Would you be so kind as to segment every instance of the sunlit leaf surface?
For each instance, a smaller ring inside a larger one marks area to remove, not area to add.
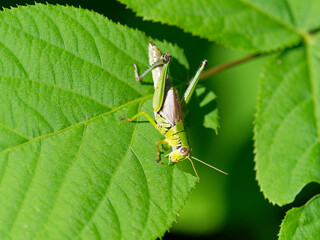
[[[154,239],[162,235],[169,228],[188,196],[196,181],[195,177],[167,164],[160,165],[155,162],[156,154],[155,141],[163,138],[149,123],[130,123],[118,120],[119,116],[130,117],[140,111],[146,111],[152,114],[151,103],[153,88],[149,75],[142,84],[135,82],[131,63],[135,61],[141,69],[146,68],[148,63],[147,45],[150,40],[140,32],[111,22],[104,17],[93,12],[75,8],[37,4],[33,6],[15,8],[0,12],[0,211],[0,239]],[[173,82],[186,81],[186,71],[188,64],[181,50],[169,44],[154,41],[162,50],[170,52],[174,57],[172,64]]]

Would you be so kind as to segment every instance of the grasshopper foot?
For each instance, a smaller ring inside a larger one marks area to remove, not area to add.
[[[139,76],[138,72],[138,68],[136,64],[134,63],[131,64],[134,66],[134,73],[136,81],[139,82],[141,81],[142,77]]]
[[[162,145],[163,149],[166,151],[170,150],[168,149],[170,148],[166,145]]]
[[[131,120],[123,117],[119,117],[120,120],[130,121]]]
[[[159,152],[158,151],[157,156],[156,162],[162,164],[163,164],[161,160],[160,161],[160,156],[161,152]]]
[[[158,159],[157,159],[156,158],[156,162],[162,164],[164,163],[160,160]]]

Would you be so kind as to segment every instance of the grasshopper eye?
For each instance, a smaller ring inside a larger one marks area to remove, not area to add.
[[[183,148],[180,148],[179,152],[181,156],[186,156],[189,152],[189,150],[185,147],[181,147]]]
[[[166,64],[170,61],[172,56],[170,54],[166,53],[165,53],[162,55],[163,63]]]

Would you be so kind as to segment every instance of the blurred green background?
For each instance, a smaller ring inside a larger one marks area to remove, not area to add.
[[[193,147],[195,156],[229,173],[228,177],[202,165],[195,163],[201,181],[191,195],[190,198],[170,232],[166,233],[163,239],[258,239],[265,240],[276,239],[280,223],[289,207],[281,208],[271,205],[263,196],[255,179],[253,147],[253,121],[255,109],[259,75],[269,56],[264,56],[227,70],[213,76],[203,83],[216,93],[221,127],[217,136],[213,131],[194,125],[189,132],[190,141]],[[77,6],[98,12],[112,20],[144,32],[150,37],[175,43],[184,50],[190,65],[190,75],[194,74],[203,58],[208,60],[208,68],[249,55],[249,53],[237,51],[217,45],[208,41],[184,32],[178,28],[150,22],[144,22],[141,17],[136,17],[132,11],[116,1],[54,1],[49,0],[36,2]],[[33,4],[35,1],[3,1],[2,6],[7,8],[11,6]],[[184,162],[180,166],[193,174],[188,162]]]

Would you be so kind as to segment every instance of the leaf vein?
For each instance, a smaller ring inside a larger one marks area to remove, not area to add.
[[[110,179],[105,195],[100,199],[98,204],[95,207],[91,213],[91,215],[82,226],[78,231],[78,234],[74,237],[76,237],[80,236],[82,232],[85,228],[93,219],[96,213],[103,202],[104,199],[108,198],[109,191],[110,191],[113,180],[117,173],[120,168],[121,168],[122,164],[122,163],[127,156],[133,143],[133,142],[135,135],[137,129],[138,123],[136,123],[134,129],[132,136],[131,141],[126,152],[122,158],[119,162]],[[139,112],[142,104],[140,103],[139,109],[138,113]]]
[[[120,190],[121,188],[121,190],[124,194],[128,201],[129,206],[132,210],[132,207],[130,199],[128,194],[127,193],[119,183],[115,180],[113,180],[113,183],[117,186],[118,186]]]
[[[279,132],[279,130],[283,124],[286,120],[287,119],[292,115],[290,114],[294,114],[295,111],[299,108],[303,106],[308,103],[311,99],[311,97],[309,97],[298,103],[292,108],[290,110],[276,127],[272,136],[271,142],[270,145],[270,153],[273,150],[275,145],[273,144],[276,142],[274,142]]]
[[[309,82],[312,96],[313,104],[313,111],[314,115],[315,123],[317,130],[318,141],[320,144],[320,118],[319,107],[318,103],[319,101],[317,92],[316,92],[318,88],[317,79],[314,78],[311,67],[312,67],[311,55],[311,51],[310,47],[311,43],[310,44],[306,38],[305,40],[306,44],[306,48],[307,66],[308,66],[307,71],[308,69]],[[319,143],[319,147],[320,149],[320,145]]]
[[[115,112],[121,109],[136,103],[138,102],[142,102],[152,97],[152,94],[142,97],[138,98],[129,102],[114,108],[107,112],[94,117],[89,119],[75,124],[63,129],[60,129],[54,132],[44,135],[39,136],[35,138],[30,139],[29,141],[4,150],[0,152],[0,155],[14,150],[18,148],[22,147],[35,141],[47,138],[61,133],[74,128],[78,126],[83,124],[87,124],[100,118],[106,116]]]
[[[115,216],[118,223],[119,229],[118,227],[119,231],[118,231],[119,233],[119,238],[120,240],[122,236],[121,223],[121,222],[114,206],[114,205],[108,195],[106,195],[106,199],[109,201],[111,208],[111,209]],[[91,219],[93,223],[94,221],[93,217],[92,219]]]
[[[32,25],[33,23],[36,28],[37,32],[39,36],[40,39],[41,37],[38,25],[37,26],[37,21],[35,19],[33,15],[26,11],[25,14],[29,16],[32,21]],[[18,18],[21,26],[22,26],[21,22],[19,16]],[[23,20],[21,21],[26,22],[24,18],[23,19]],[[21,28],[22,30],[22,27]]]
[[[144,218],[144,223],[142,227],[141,225],[142,231],[141,236],[145,236],[144,235],[145,228],[147,224],[150,211],[150,193],[148,181],[147,177],[145,173],[144,167],[139,157],[133,149],[134,148],[130,147],[131,151],[133,152],[136,157],[136,158],[141,166],[142,170],[145,180],[147,189],[148,199],[148,203],[146,207],[146,211],[147,213]]]
[[[59,27],[56,23],[56,21],[54,21],[47,13],[42,10],[40,9],[42,8],[37,8],[37,10],[47,17],[52,24],[53,27],[56,28],[56,29],[59,34],[65,48],[66,48],[65,40],[64,39],[61,33],[61,31]],[[39,38],[45,41],[45,40],[40,37],[40,33],[39,35]]]
[[[288,81],[290,80],[290,75],[294,76],[296,75],[295,72],[299,70],[300,65],[303,66],[303,62],[301,62],[301,63],[294,66],[290,69],[290,74],[288,73],[285,78],[282,78],[278,85],[277,84],[276,89],[273,90],[270,97],[269,97],[267,106],[265,108],[264,112],[267,112],[270,107],[272,107],[272,104],[276,95],[280,90],[283,85],[284,84]]]
[[[11,233],[16,221],[20,214],[22,208],[25,203],[26,197],[29,192],[31,188],[34,183],[34,177],[38,168],[39,162],[42,154],[43,148],[43,143],[41,139],[40,141],[40,150],[39,155],[37,159],[36,166],[34,167],[33,174],[27,187],[26,186],[26,190],[24,193],[23,198],[22,198],[18,207],[15,212],[15,215],[10,225],[9,227],[8,225],[8,232]],[[9,236],[11,235],[10,233]]]
[[[316,141],[315,141],[306,148],[304,148],[303,152],[297,157],[297,161],[295,161],[294,166],[293,164],[292,169],[293,169],[297,166],[300,161],[305,155],[305,154],[315,146],[318,144],[318,140]],[[298,171],[301,172],[301,168],[299,168]],[[291,174],[291,176],[295,176],[295,174]],[[312,175],[311,173],[310,176]],[[308,170],[310,170],[309,168]]]
[[[239,0],[237,1],[241,2],[246,5],[254,9],[258,12],[259,12],[267,17],[272,20],[276,22],[295,33],[299,35],[301,35],[300,33],[296,31],[296,29],[292,26],[283,21],[275,16],[274,16],[263,9],[262,9],[256,5],[252,3],[245,0]]]
[[[88,35],[90,35],[95,46],[96,50],[98,54],[99,59],[101,66],[102,67],[103,67],[103,63],[101,57],[100,52],[97,46],[95,39],[89,30],[82,24],[70,15],[66,14],[64,11],[60,11],[61,13],[71,19],[82,27]]]
[[[295,16],[293,12],[290,4],[288,0],[285,0],[285,2],[287,6],[288,12],[292,21],[293,25],[296,26],[297,22]]]
[[[17,98],[22,103],[27,107],[25,108],[28,108],[34,112],[36,116],[37,115],[40,119],[42,119],[44,124],[46,124],[49,129],[50,127],[50,131],[52,131],[53,133],[54,129],[53,127],[50,123],[37,109],[33,107],[28,103],[21,98],[16,90],[13,90],[16,92]]]
[[[25,136],[19,132],[12,128],[2,124],[3,123],[0,123],[0,127],[2,127],[7,129],[22,137],[23,138],[28,139],[26,140],[30,140],[30,138],[26,136]]]
[[[114,77],[124,84],[131,88],[132,90],[141,95],[144,95],[136,89],[132,87],[129,83],[126,82],[118,76],[109,70],[86,59],[74,53],[67,49],[64,49],[57,45],[40,38],[24,31],[25,30],[18,29],[14,26],[8,24],[8,23],[4,23],[11,27],[17,30],[22,32],[28,36],[32,37],[30,38],[35,38],[49,45],[66,52],[78,59],[82,60],[85,63],[91,64],[91,65],[96,67],[100,69],[104,72],[105,72]],[[122,50],[118,48],[121,52]],[[22,63],[21,66],[23,67]],[[2,44],[4,44],[3,42]],[[25,68],[24,69],[25,71]],[[27,75],[27,72],[26,73]]]
[[[85,124],[84,123],[82,136],[78,151],[77,152],[74,159],[70,165],[69,166],[67,170],[66,170],[60,185],[58,189],[57,188],[57,193],[53,196],[55,196],[50,202],[52,203],[51,208],[47,214],[46,217],[46,219],[42,219],[41,223],[41,227],[40,225],[37,230],[37,235],[33,238],[35,239],[43,228],[46,227],[46,226],[54,208],[59,195],[61,194],[61,191],[64,181],[67,177],[75,163],[78,159],[79,155],[84,144],[86,132],[87,130],[87,125]]]
[[[95,21],[92,20],[91,16],[88,16],[91,21],[96,27],[97,30],[102,38],[106,40],[110,43],[116,48],[120,50],[123,54],[134,60],[134,62],[138,63],[147,67],[150,65],[146,64],[145,63],[140,61],[140,59],[138,59],[137,60],[136,55],[132,56],[126,51],[125,51],[120,48],[112,41],[108,38],[103,35],[99,30],[99,29],[96,24]],[[135,34],[133,34],[130,36],[137,40],[136,43],[139,44],[140,44],[140,48],[145,49],[146,46],[142,46],[142,42],[136,38]],[[120,28],[117,30],[122,31],[125,29]],[[76,21],[75,18],[74,20]],[[125,33],[124,35],[126,35]]]
[[[0,46],[1,44],[3,48],[7,49],[7,51],[11,54],[12,58],[13,56],[15,60],[16,58],[16,62],[20,67],[26,76],[29,78],[29,74],[27,73],[26,69],[22,63],[13,51],[7,47],[4,43],[5,42],[0,41]]]
[[[95,221],[93,221],[93,229],[94,227],[93,231],[95,232],[97,239],[97,240],[101,240],[102,238],[100,233],[97,227],[97,225]]]
[[[2,183],[3,176],[4,176],[8,166],[9,158],[9,151],[5,157],[4,155],[4,160],[1,162],[2,166],[0,167],[4,170],[0,171],[0,186]],[[3,165],[4,163],[5,165],[5,166]]]
[[[93,101],[97,103],[102,106],[112,109],[113,108],[109,106],[104,103],[103,103],[92,97],[83,93],[76,91],[72,89],[65,88],[61,86],[56,85],[29,78],[24,78],[20,77],[1,75],[0,73],[0,77],[12,79],[17,80],[25,80],[37,83],[37,84],[44,85],[49,88],[55,88],[60,90],[64,92],[69,92],[73,94],[76,94]]]

